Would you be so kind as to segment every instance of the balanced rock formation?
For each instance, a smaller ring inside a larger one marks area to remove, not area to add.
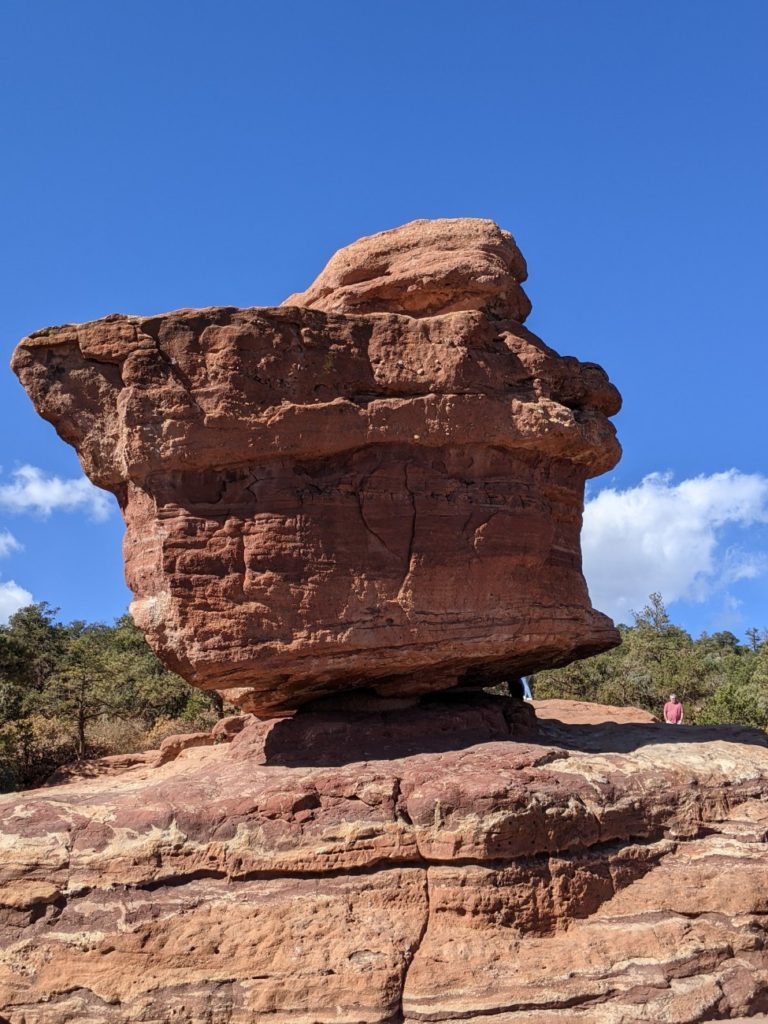
[[[181,748],[169,762],[158,756],[110,774],[0,799],[0,1018],[7,1024],[288,1024],[418,1024],[457,1021],[474,1024],[678,1024],[756,1016],[768,1011],[768,741],[764,733],[734,728],[667,727],[621,709],[543,702],[538,734],[529,704],[487,696],[454,698],[437,694],[401,712],[301,710],[292,718],[263,723],[251,717],[229,743]]]
[[[38,410],[76,450],[90,480],[116,494],[127,524],[124,552],[134,618],[166,665],[200,688],[230,689],[248,709],[265,714],[293,709],[311,699],[373,683],[381,694],[408,694],[487,682],[567,662],[616,645],[619,637],[607,617],[593,610],[581,571],[580,536],[584,481],[613,467],[621,453],[608,417],[619,410],[619,395],[599,366],[558,355],[521,325],[531,307],[521,287],[527,269],[513,238],[490,221],[459,219],[415,223],[362,240],[338,253],[310,289],[277,308],[184,310],[153,317],[113,315],[92,323],[49,328],[23,340],[12,363]]]

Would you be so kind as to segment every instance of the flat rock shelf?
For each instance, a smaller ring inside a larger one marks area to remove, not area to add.
[[[542,701],[536,712],[520,701],[482,696],[449,701],[437,696],[403,712],[317,710],[266,723],[251,717],[230,742],[180,750],[172,760],[1,799],[0,1006],[9,1024],[168,1024],[383,1024],[450,1021],[490,1024],[679,1024],[756,1015],[768,1011],[767,911],[768,745],[765,734],[732,728],[667,727],[636,711]]]

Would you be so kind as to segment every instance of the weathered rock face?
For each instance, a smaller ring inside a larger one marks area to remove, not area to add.
[[[488,697],[450,701],[438,695],[408,712],[302,710],[292,719],[266,723],[253,720],[227,745],[189,747],[159,767],[139,763],[121,773],[0,799],[0,1015],[11,1024],[119,1024],[134,1021],[188,1024],[338,1024],[384,1024],[458,1020],[475,1024],[688,1024],[768,1012],[768,748],[765,734],[730,728],[667,727],[606,709],[542,702],[538,734],[527,704]]]
[[[585,479],[613,467],[620,452],[609,417],[619,409],[619,396],[598,366],[559,356],[520,324],[530,307],[521,288],[526,266],[511,236],[486,220],[419,222],[360,241],[337,254],[313,286],[281,308],[187,310],[149,318],[120,316],[38,332],[20,343],[12,364],[39,411],[77,451],[91,480],[116,493],[126,520],[125,559],[134,617],[166,664],[201,688],[235,688],[248,708],[263,713],[290,709],[316,697],[374,680],[381,693],[412,693],[493,679],[567,662],[619,642],[610,620],[592,610],[581,570],[579,539]]]
[[[400,313],[415,317],[426,317],[463,310],[481,310],[500,319],[523,322],[531,310],[531,305],[521,286],[527,275],[526,263],[512,236],[490,221],[467,219],[421,220],[362,239],[336,253],[318,278],[307,291],[290,296],[284,304],[324,310],[333,313]]]

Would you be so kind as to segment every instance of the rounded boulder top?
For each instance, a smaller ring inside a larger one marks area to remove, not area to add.
[[[434,220],[416,220],[399,227],[362,238],[336,252],[318,277],[306,291],[292,295],[282,304],[339,313],[364,314],[382,312],[424,317],[465,310],[483,310],[490,314],[523,322],[531,310],[531,304],[521,286],[527,275],[526,263],[512,235],[490,220],[477,218],[445,218]]]

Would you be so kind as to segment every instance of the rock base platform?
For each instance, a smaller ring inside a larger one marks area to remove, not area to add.
[[[540,701],[535,707],[503,697],[458,695],[397,706],[317,707],[271,723],[250,719],[229,742],[177,748],[172,759],[124,759],[102,774],[0,799],[0,1019],[11,1024],[169,1024],[384,1024],[449,1021],[477,1024],[623,1024],[753,1018],[768,1011],[768,738],[752,730],[663,726],[640,711]]]

